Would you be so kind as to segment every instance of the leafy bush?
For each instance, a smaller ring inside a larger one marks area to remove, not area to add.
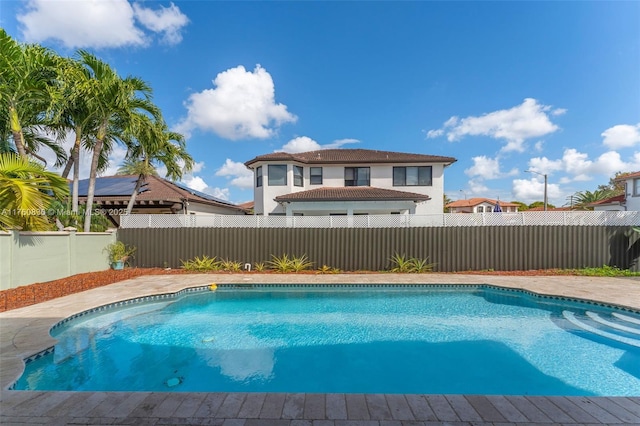
[[[395,272],[406,273],[412,271],[412,264],[409,258],[404,254],[400,254],[396,253],[390,258],[391,264],[392,262],[391,272]]]
[[[390,271],[397,273],[419,273],[432,272],[435,265],[435,263],[429,263],[427,259],[410,258],[403,254],[396,253],[389,259],[392,264]]]
[[[272,260],[267,262],[270,269],[275,271],[284,273],[292,271],[292,263],[290,259],[287,254],[284,254],[280,257],[272,255]]]
[[[306,255],[299,257],[290,257],[286,254],[279,257],[272,254],[272,261],[267,262],[270,268],[275,271],[284,273],[289,272],[297,272],[309,269],[313,266],[313,263],[309,261]]]
[[[640,276],[640,272],[634,272],[627,269],[620,269],[613,266],[604,265],[601,267],[591,267],[572,270],[570,271],[577,275],[588,276],[615,277],[636,276]]]
[[[132,246],[127,246],[122,241],[117,241],[110,244],[103,249],[108,252],[109,260],[110,263],[122,261],[127,261],[131,257],[132,257],[136,250],[136,247]]]
[[[219,268],[224,271],[235,272],[240,272],[242,269],[242,263],[225,259],[219,262]]]
[[[254,264],[254,270],[257,272],[263,272],[266,268],[266,266],[264,262],[258,262]]]
[[[423,259],[411,258],[410,260],[412,267],[411,272],[417,273],[421,273],[432,272],[436,264],[428,262],[428,257],[427,259]]]
[[[182,268],[188,271],[197,271],[199,272],[216,271],[220,270],[221,265],[216,256],[211,258],[206,255],[204,255],[201,257],[196,256],[195,258],[185,261],[181,260]]]
[[[297,272],[309,269],[313,266],[313,262],[310,262],[306,255],[306,254],[300,257],[296,257],[292,258],[291,263],[292,271]]]
[[[317,271],[318,274],[336,274],[341,272],[340,269],[332,267],[326,265],[322,265]]]

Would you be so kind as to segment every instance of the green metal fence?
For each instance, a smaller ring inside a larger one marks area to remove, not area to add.
[[[640,235],[625,226],[487,226],[481,227],[351,228],[320,229],[316,228],[133,228],[118,230],[118,239],[138,248],[131,266],[180,268],[182,260],[205,255],[252,264],[271,260],[271,256],[286,254],[296,256],[307,255],[316,268],[325,265],[348,271],[366,270],[375,271],[389,269],[389,258],[396,253],[422,259],[427,258],[436,264],[435,270],[444,272],[494,269],[498,271],[611,266],[640,271],[638,261],[640,242],[636,243]]]

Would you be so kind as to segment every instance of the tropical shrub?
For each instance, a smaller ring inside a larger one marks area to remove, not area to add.
[[[188,271],[196,271],[201,272],[216,271],[220,270],[220,263],[215,256],[211,258],[206,255],[204,255],[201,257],[196,256],[195,258],[185,261],[181,260],[182,268]]]
[[[326,265],[322,265],[322,266],[318,268],[317,273],[320,274],[336,274],[341,272],[339,268],[329,267],[331,266]]]
[[[219,268],[224,271],[233,272],[238,272],[242,270],[242,264],[241,262],[233,261],[226,259],[219,261]]]
[[[122,261],[126,261],[136,252],[136,247],[127,245],[120,241],[117,241],[106,246],[104,250],[108,252],[109,259],[110,263]]]
[[[432,272],[436,264],[434,263],[429,263],[428,259],[410,258],[403,254],[396,253],[389,259],[392,265],[390,271],[397,273],[419,273]]]
[[[289,272],[297,272],[309,269],[313,266],[313,263],[309,261],[306,255],[303,255],[299,257],[290,257],[286,254],[279,257],[272,254],[272,261],[267,262],[271,270],[284,273]]]

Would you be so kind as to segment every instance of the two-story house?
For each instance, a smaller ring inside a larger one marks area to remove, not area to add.
[[[300,153],[277,152],[258,156],[244,164],[254,172],[254,212],[258,215],[307,215],[311,216],[377,214],[422,214],[443,213],[444,168],[455,162],[456,158],[439,156],[360,149],[329,149]]]
[[[624,182],[624,193],[589,205],[594,208],[595,211],[640,211],[640,171],[621,176],[615,180],[619,182]]]

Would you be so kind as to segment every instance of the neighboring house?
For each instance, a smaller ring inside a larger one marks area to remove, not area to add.
[[[624,193],[589,205],[594,208],[595,211],[640,211],[640,171],[636,172],[633,172],[615,179],[618,182],[624,182]]]
[[[232,215],[242,215],[247,213],[245,209],[231,203],[192,189],[180,184],[155,176],[148,176],[137,194],[132,214],[198,214],[202,213]],[[135,188],[137,176],[109,176],[96,178],[94,204],[105,213],[114,225],[119,225],[119,216],[125,213],[132,193]],[[86,202],[89,179],[79,181],[79,199],[81,205]]]
[[[626,211],[626,204],[625,206],[626,197],[624,193],[619,195],[602,200],[589,204],[587,206],[592,207],[594,211]]]
[[[518,212],[519,205],[514,203],[485,198],[473,198],[469,199],[459,200],[450,203],[445,206],[450,213],[480,213],[493,212],[497,203],[499,202],[502,212]]]
[[[244,164],[254,172],[254,212],[258,215],[310,215],[314,216],[333,215],[385,214],[422,214],[443,213],[443,192],[444,168],[457,160],[451,157],[359,149],[328,149],[301,153],[277,152],[258,156]]]

